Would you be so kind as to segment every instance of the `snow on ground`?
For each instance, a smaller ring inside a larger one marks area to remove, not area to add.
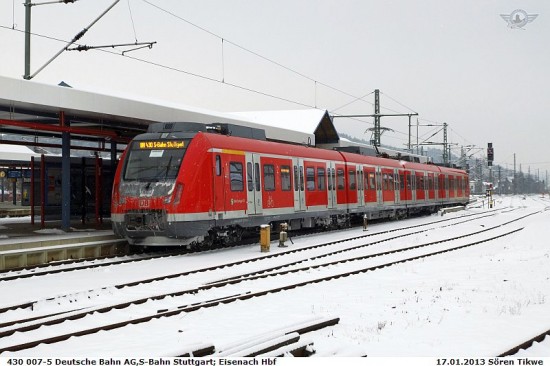
[[[150,357],[174,355],[191,344],[212,343],[219,349],[226,349],[235,343],[314,318],[340,317],[340,324],[311,335],[303,335],[302,339],[311,339],[318,356],[496,356],[523,341],[550,329],[550,211],[547,210],[499,229],[499,233],[522,227],[522,231],[487,243],[378,270],[243,301],[236,302],[95,334],[82,338],[74,337],[58,344],[44,345],[14,353],[18,356],[146,356]],[[261,255],[257,245],[198,254],[76,272],[11,281],[0,282],[0,297],[0,307],[33,299],[108,286],[138,278],[144,278]],[[517,208],[511,212],[504,212],[463,225],[437,229],[429,233],[429,240],[475,230],[541,210],[550,205],[549,199],[531,196],[498,198],[497,207]],[[294,239],[290,249],[362,234],[361,228]],[[369,232],[383,231],[391,228],[441,220],[437,215],[401,221],[369,225]],[[521,356],[550,356],[548,341],[528,351],[522,351]],[[446,215],[459,217],[470,213],[488,211],[484,206]],[[237,292],[247,291],[248,281],[236,287],[225,286],[222,291]],[[421,236],[400,238],[401,243],[416,244],[425,241]],[[137,289],[127,288],[127,297],[136,297]],[[133,314],[133,307],[124,310],[123,317],[130,318]],[[214,274],[205,272],[203,282],[214,279]],[[190,287],[187,279],[182,276],[182,288]],[[271,253],[283,250],[272,243]],[[344,271],[349,264],[335,266]],[[174,306],[183,300],[174,297]],[[200,299],[201,293],[188,296]]]

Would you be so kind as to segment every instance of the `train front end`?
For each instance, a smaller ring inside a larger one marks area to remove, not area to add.
[[[113,231],[118,235],[125,238],[132,244],[152,246],[159,245],[186,245],[185,239],[192,240],[193,233],[184,232],[173,221],[181,210],[183,193],[185,182],[185,174],[180,174],[184,161],[195,160],[191,163],[198,163],[189,151],[189,146],[197,134],[205,129],[201,123],[162,123],[151,125],[146,133],[139,135],[129,144],[118,165],[112,193],[111,215]]]

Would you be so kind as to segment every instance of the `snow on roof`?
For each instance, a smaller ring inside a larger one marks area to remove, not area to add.
[[[141,98],[134,95],[126,95],[110,91],[106,94],[55,85],[42,84],[32,81],[9,78],[0,75],[0,106],[25,109],[31,111],[51,112],[56,113],[61,109],[70,114],[90,118],[100,118],[110,121],[123,120],[127,122],[135,121],[150,122],[172,122],[227,123],[256,128],[263,128],[254,121],[246,117],[230,113],[219,112],[170,102]],[[266,129],[266,137],[275,140],[285,140],[297,143],[307,143],[309,139],[314,141],[315,137],[312,132],[302,133],[296,130],[296,126],[301,126],[301,122],[290,128],[286,128],[281,124]]]
[[[327,112],[326,110],[316,109],[306,109],[304,110],[288,110],[266,111],[235,112],[229,113],[238,117],[247,119],[262,125],[287,129],[308,134],[313,134],[321,121]]]
[[[32,150],[25,146],[4,144],[0,143],[0,160],[5,160],[26,161],[30,161],[31,156],[40,156],[40,154],[35,154]]]

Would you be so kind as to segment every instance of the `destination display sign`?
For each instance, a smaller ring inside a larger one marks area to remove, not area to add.
[[[139,149],[178,149],[185,148],[185,141],[167,140],[165,141],[140,141],[138,145]]]

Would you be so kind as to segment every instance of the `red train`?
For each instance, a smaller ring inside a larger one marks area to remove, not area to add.
[[[177,122],[151,124],[147,133],[137,136],[127,148],[118,166],[113,187],[111,214],[113,229],[115,233],[128,239],[130,243],[148,245],[181,245],[223,243],[238,241],[246,231],[255,230],[262,224],[288,222],[292,230],[303,228],[345,226],[354,219],[392,217],[404,217],[417,212],[434,212],[440,207],[467,203],[469,198],[468,174],[463,170],[375,157],[333,150],[266,141],[262,131],[244,127]],[[232,135],[218,133],[229,128],[233,131]]]

